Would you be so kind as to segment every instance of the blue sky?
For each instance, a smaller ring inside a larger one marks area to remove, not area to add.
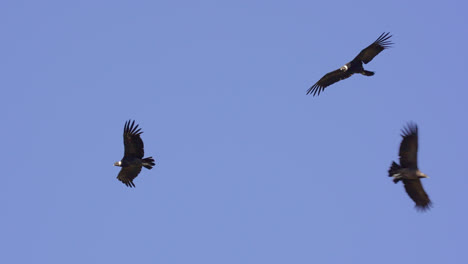
[[[3,1],[0,5],[0,67],[2,92],[0,110],[4,113],[1,152],[3,178],[0,253],[1,263],[414,263],[462,263],[467,261],[466,245],[468,214],[466,210],[468,144],[466,59],[468,46],[466,4],[461,1],[430,1],[423,4],[404,1],[235,1]],[[397,159],[401,128],[409,121],[417,122],[420,132],[419,167],[431,177],[422,181],[435,206],[430,212],[418,213],[400,183],[395,185],[386,174],[391,161]],[[157,165],[150,171],[144,169],[135,182],[137,188],[129,189],[116,179],[119,169],[111,165],[123,156],[122,130],[127,119],[135,119],[142,129],[146,155],[155,157]],[[379,54],[365,69],[377,72],[373,77],[355,76],[329,87],[318,97],[306,96],[306,90],[321,77],[352,59],[383,32],[392,32],[394,47]]]

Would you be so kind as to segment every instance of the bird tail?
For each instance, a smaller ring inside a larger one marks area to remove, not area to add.
[[[364,70],[360,73],[366,76],[373,76],[375,73],[371,71]]]
[[[393,161],[391,165],[391,166],[388,171],[389,173],[389,177],[396,177],[393,179],[394,183],[396,183],[401,179],[397,177],[394,176],[398,174],[401,167],[395,162]]]
[[[147,157],[142,160],[142,165],[146,168],[150,170],[155,165],[154,160],[152,157]]]

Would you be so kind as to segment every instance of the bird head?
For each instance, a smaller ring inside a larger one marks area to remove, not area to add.
[[[417,174],[418,178],[428,178],[430,177],[420,171],[418,169]]]
[[[122,162],[120,161],[117,162],[116,163],[115,161],[114,166],[119,166],[119,168],[122,164]]]
[[[347,71],[348,70],[348,66],[346,65],[342,65],[344,66],[340,67],[340,70],[343,71]]]

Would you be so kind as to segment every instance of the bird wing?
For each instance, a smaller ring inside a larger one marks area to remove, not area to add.
[[[320,80],[307,90],[307,94],[313,94],[313,96],[318,95],[328,86],[337,82],[344,79],[348,78],[353,74],[348,71],[343,71],[339,69],[336,70],[331,72],[330,72],[323,76]]]
[[[392,36],[385,32],[380,35],[376,41],[375,41],[370,45],[364,49],[358,54],[354,60],[359,60],[366,64],[369,62],[377,55],[382,51],[387,48],[389,48],[393,43],[388,39]]]
[[[142,168],[141,166],[130,166],[126,167],[122,167],[122,168],[117,177],[117,179],[124,183],[126,186],[131,187],[135,187],[135,185],[133,182],[133,180],[137,177],[140,172]]]
[[[123,136],[124,140],[124,145],[125,149],[124,156],[127,157],[132,157],[143,158],[144,154],[144,145],[142,139],[140,138],[140,134],[142,134],[141,130],[142,129],[138,128],[138,123],[135,127],[135,121],[131,122],[130,120],[125,123]]]
[[[418,169],[417,161],[418,143],[418,126],[414,123],[408,123],[406,127],[402,129],[402,135],[403,139],[400,145],[399,153],[400,159],[400,163],[401,167],[405,168]]]
[[[410,197],[415,203],[416,204],[416,208],[423,211],[427,210],[431,207],[432,203],[429,198],[429,197],[423,188],[421,181],[418,179],[411,180],[405,179],[403,179],[404,186],[407,193]]]

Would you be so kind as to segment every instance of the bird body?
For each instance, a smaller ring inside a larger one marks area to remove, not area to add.
[[[325,88],[341,80],[346,79],[356,73],[362,74],[366,76],[373,76],[374,72],[365,70],[363,67],[363,63],[366,64],[372,60],[378,54],[385,49],[390,47],[393,43],[390,42],[389,39],[390,38],[389,33],[384,33],[379,36],[379,38],[370,45],[364,49],[351,61],[347,63],[338,69],[334,71],[330,72],[325,75],[316,83],[312,87],[308,89],[307,94],[319,95]]]
[[[358,60],[355,59],[355,60],[349,62],[344,65],[340,68],[340,71],[344,72],[348,72],[352,75],[353,74],[358,73],[362,74],[366,76],[370,76],[374,75],[374,72],[368,71],[363,68],[363,64],[362,61]]]
[[[142,133],[137,124],[135,127],[135,121],[131,122],[130,120],[125,123],[123,136],[124,140],[124,148],[125,146],[124,157],[119,161],[114,163],[114,166],[118,166],[122,168],[117,177],[119,180],[129,187],[135,187],[133,181],[138,175],[143,167],[150,169],[155,165],[153,157],[143,158],[144,154],[144,145],[142,140],[140,136],[143,132]]]
[[[142,167],[141,166],[151,169],[154,164],[151,164],[151,161],[146,159],[149,159],[148,158],[144,159],[133,157],[124,157],[122,160],[115,163],[113,164],[116,166],[123,167],[138,166]],[[149,157],[150,160],[152,157]]]
[[[427,178],[427,176],[418,169],[410,168],[403,168],[394,162],[393,162],[390,170],[389,171],[389,175],[395,179],[392,180],[396,183],[401,180],[405,179],[406,180],[415,180],[421,178]]]

